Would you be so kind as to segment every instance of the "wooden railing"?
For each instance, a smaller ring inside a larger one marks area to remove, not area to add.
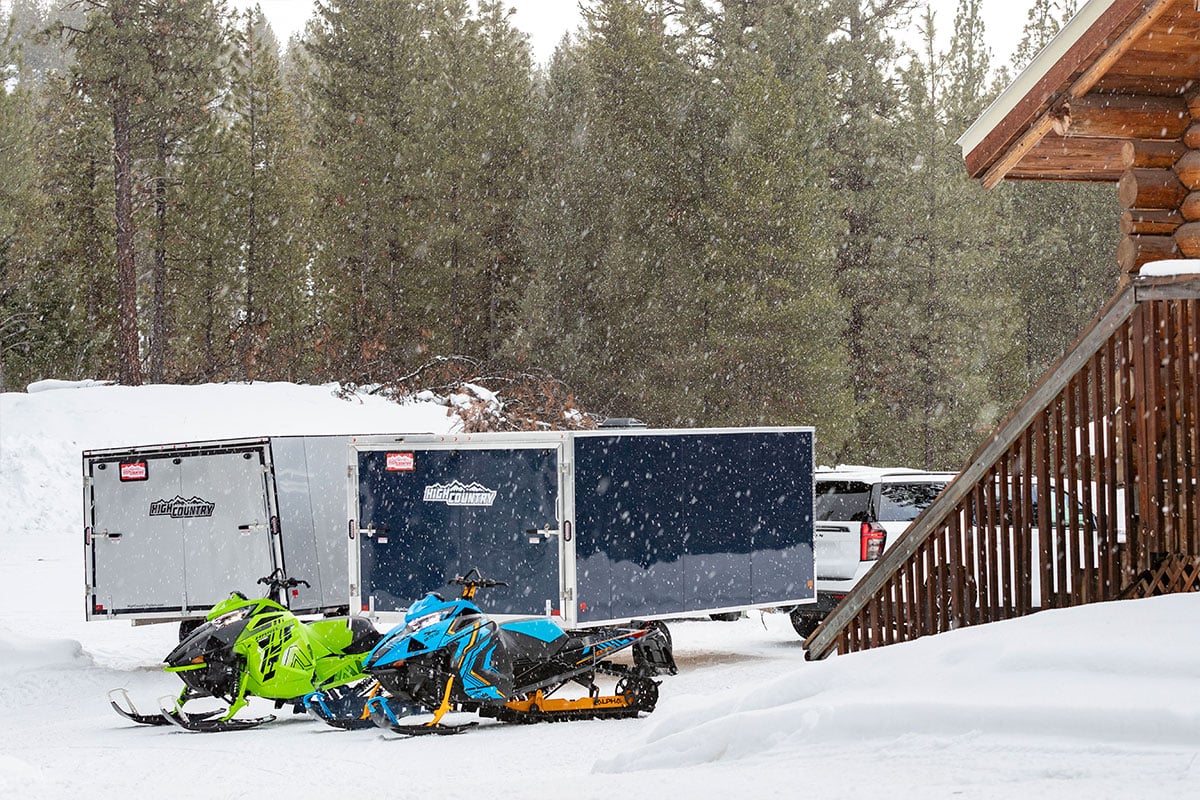
[[[973,456],[967,466],[804,643],[811,659],[909,640],[963,626],[1025,615],[1039,609],[1200,588],[1200,468],[1200,274],[1153,278],[1136,276],[1102,311],[1073,347],[1043,378]]]

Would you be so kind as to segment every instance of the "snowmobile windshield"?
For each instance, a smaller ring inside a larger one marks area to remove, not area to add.
[[[245,606],[217,617],[210,621],[210,624],[216,628],[222,628],[245,619],[251,614],[251,606]]]
[[[405,636],[411,635],[452,616],[456,610],[452,607],[445,607],[414,618],[410,618],[405,627],[404,632]]]

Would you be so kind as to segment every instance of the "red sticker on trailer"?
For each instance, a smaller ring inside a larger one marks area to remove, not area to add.
[[[148,479],[147,461],[139,461],[137,462],[124,462],[120,464],[120,482],[137,481],[144,481]]]
[[[386,458],[386,470],[390,472],[406,472],[415,470],[415,454],[411,452],[403,453],[387,453]]]

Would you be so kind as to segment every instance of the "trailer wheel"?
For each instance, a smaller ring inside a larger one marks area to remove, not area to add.
[[[187,638],[201,625],[206,621],[204,618],[197,618],[195,619],[185,619],[180,622],[178,635],[180,643]]]
[[[798,609],[791,612],[790,617],[793,626],[797,634],[803,639],[807,639],[815,631],[822,621],[821,618],[814,616],[809,613],[803,613]]]

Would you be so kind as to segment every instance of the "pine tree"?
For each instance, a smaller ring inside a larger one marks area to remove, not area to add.
[[[547,74],[541,122],[545,133],[537,142],[533,191],[538,202],[529,209],[526,238],[532,276],[524,301],[523,326],[512,343],[518,357],[542,358],[577,388],[586,403],[604,413],[637,414],[664,423],[679,414],[680,387],[693,380],[677,362],[682,341],[693,335],[683,322],[685,298],[677,291],[699,256],[684,233],[695,204],[687,194],[687,147],[681,140],[686,106],[690,97],[686,69],[666,31],[664,13],[633,0],[599,0],[584,9],[587,31],[582,42],[558,51]]]
[[[994,424],[998,407],[993,398],[993,377],[1004,369],[1011,313],[988,279],[994,269],[994,218],[983,189],[968,180],[952,138],[956,129],[952,120],[964,113],[965,85],[987,69],[979,57],[983,31],[976,11],[963,0],[952,46],[954,60],[937,52],[933,13],[926,11],[922,23],[923,48],[903,71],[905,93],[898,128],[902,135],[905,170],[891,172],[884,178],[886,195],[907,200],[888,203],[884,213],[891,231],[891,266],[887,273],[892,292],[881,300],[874,319],[886,326],[887,338],[876,345],[882,368],[873,393],[880,401],[875,414],[863,421],[872,460],[937,468],[956,468],[974,448],[978,437]]]
[[[819,121],[829,114],[819,51],[814,42],[813,20],[800,14],[787,2],[729,3],[716,27],[717,55],[713,64],[711,85],[720,87],[721,144],[704,206],[710,238],[704,269],[711,302],[702,316],[710,321],[721,364],[712,383],[716,390],[703,417],[712,424],[803,423],[820,426],[822,451],[834,452],[848,433],[852,409],[846,348],[840,332],[846,315],[832,278],[836,222],[828,206],[828,161],[824,158]]]
[[[238,257],[238,328],[234,336],[241,377],[250,380],[259,377],[295,380],[310,374],[305,342],[313,323],[313,310],[306,289],[309,283],[308,258],[310,252],[308,178],[303,168],[310,156],[303,148],[302,136],[293,106],[283,88],[277,42],[260,11],[245,13],[234,40],[237,47],[233,64],[232,88],[225,107],[232,120],[223,149],[230,176],[224,195],[226,224]]]
[[[174,225],[171,216],[177,199],[175,171],[177,155],[202,128],[210,124],[215,103],[224,90],[222,70],[224,33],[224,9],[219,0],[157,0],[145,2],[137,19],[146,43],[148,78],[145,94],[136,116],[139,127],[145,131],[153,154],[151,170],[154,200],[151,322],[150,329],[150,380],[160,382],[166,378],[170,351],[172,293],[168,272],[168,253],[179,245],[171,240]]]
[[[114,199],[116,275],[118,288],[117,347],[120,383],[138,386],[142,381],[134,217],[134,126],[133,107],[138,97],[149,92],[149,45],[139,24],[142,5],[141,0],[110,0],[106,5],[94,0],[81,0],[87,11],[87,27],[70,39],[77,56],[75,76],[81,90],[107,111],[111,119]]]
[[[22,381],[30,377],[29,363],[37,361],[39,342],[35,326],[39,312],[31,295],[37,290],[36,281],[31,281],[20,251],[23,222],[27,218],[36,167],[31,157],[34,139],[33,108],[29,92],[16,80],[16,47],[11,43],[10,28],[0,42],[0,159],[6,166],[0,173],[0,391],[6,391],[9,383]]]
[[[1025,384],[1031,384],[1081,332],[1088,321],[1115,290],[1119,270],[1115,259],[1118,231],[1114,222],[1119,214],[1114,187],[1103,185],[1076,185],[1039,182],[1015,182],[1000,188],[1014,226],[1012,245],[1004,249],[1005,273],[1010,276],[1010,290],[1018,297],[1023,319],[1022,346]],[[1049,42],[1076,10],[1073,0],[1037,0],[1031,9],[1021,42],[1013,58],[1014,68],[1020,69]]]
[[[528,47],[498,3],[484,3],[476,14],[465,0],[390,3],[377,0],[322,4],[309,46],[308,85],[321,189],[319,213],[331,223],[315,265],[323,356],[365,380],[380,380],[408,370],[429,356],[455,353],[486,360],[494,356],[511,313],[513,277],[520,268],[514,218],[523,196],[530,93]]]

